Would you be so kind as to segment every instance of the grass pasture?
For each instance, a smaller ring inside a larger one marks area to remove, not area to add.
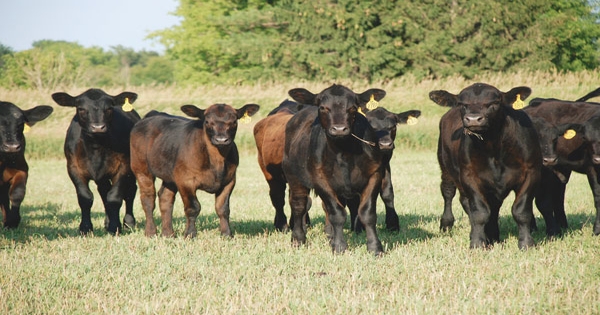
[[[234,238],[220,238],[213,195],[198,191],[202,210],[197,224],[198,236],[194,239],[181,238],[185,222],[180,199],[176,201],[174,217],[175,238],[146,238],[143,234],[145,219],[138,200],[135,205],[136,229],[114,238],[103,231],[104,215],[98,195],[91,214],[95,229],[94,236],[82,237],[77,233],[80,217],[74,189],[67,175],[61,147],[67,123],[73,112],[55,105],[49,96],[53,91],[0,91],[4,98],[26,108],[39,104],[52,104],[56,109],[51,117],[35,126],[27,136],[30,176],[22,212],[23,220],[18,230],[0,230],[0,314],[400,314],[600,314],[600,238],[592,236],[592,226],[595,213],[591,191],[583,174],[574,174],[567,188],[566,207],[570,228],[561,239],[546,241],[542,216],[535,211],[539,231],[533,233],[537,246],[526,251],[518,251],[515,224],[510,215],[511,196],[505,201],[500,215],[501,242],[487,250],[469,250],[469,221],[455,199],[456,228],[450,233],[440,233],[439,222],[443,204],[439,189],[439,169],[435,156],[438,120],[444,110],[427,99],[427,92],[434,89],[446,89],[455,94],[472,82],[454,78],[443,81],[412,82],[408,79],[378,85],[389,93],[380,104],[399,112],[414,108],[423,110],[419,124],[411,127],[401,125],[392,164],[397,209],[402,231],[393,234],[384,230],[383,203],[378,203],[378,231],[386,252],[383,257],[375,258],[366,251],[365,236],[345,232],[350,247],[345,254],[333,255],[323,232],[324,217],[319,201],[314,199],[307,247],[293,248],[290,243],[291,235],[275,232],[273,225],[274,212],[268,198],[268,188],[258,166],[251,132],[253,124],[285,98],[287,90],[300,85],[316,92],[330,84],[302,83],[230,88],[135,87],[104,90],[112,94],[125,90],[137,92],[141,95],[135,105],[142,115],[153,107],[176,114],[180,105],[191,103],[202,107],[215,102],[226,102],[238,107],[246,103],[257,103],[263,106],[251,125],[240,125],[237,141],[242,151],[236,186],[231,201],[231,222]],[[596,88],[598,72],[566,75],[518,74],[506,77],[489,75],[476,80],[490,83],[505,91],[515,85],[528,85],[534,90],[533,97],[577,98]],[[368,88],[346,83],[358,92]],[[159,211],[155,209],[155,220],[159,221]],[[73,96],[84,90],[69,91]]]

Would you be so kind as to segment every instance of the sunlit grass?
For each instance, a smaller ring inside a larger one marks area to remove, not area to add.
[[[331,83],[264,84],[255,86],[186,88],[174,86],[115,88],[105,89],[109,94],[129,90],[141,94],[135,105],[142,115],[153,108],[177,114],[180,104],[208,105],[217,102],[226,102],[238,107],[246,103],[256,103],[264,106],[250,125],[240,125],[237,138],[243,150],[231,203],[231,222],[234,238],[223,238],[219,234],[213,195],[198,191],[202,210],[197,223],[198,236],[191,240],[182,238],[185,220],[180,199],[176,200],[174,215],[175,238],[146,238],[143,234],[144,216],[137,197],[134,212],[138,223],[137,228],[114,238],[103,230],[104,213],[97,193],[92,211],[93,235],[82,238],[77,231],[80,219],[75,190],[68,177],[62,151],[62,140],[73,110],[53,105],[49,96],[53,92],[2,91],[4,98],[26,108],[39,104],[52,104],[56,111],[47,121],[39,122],[27,136],[30,176],[22,211],[23,221],[18,230],[0,230],[0,313],[5,314],[322,314],[473,314],[490,313],[513,314],[595,314],[600,310],[600,287],[596,284],[600,274],[600,238],[591,234],[595,214],[592,195],[585,176],[575,173],[567,187],[566,206],[570,227],[562,238],[549,242],[544,235],[545,226],[539,212],[535,212],[539,230],[533,234],[537,247],[521,252],[517,246],[517,228],[510,214],[512,195],[505,201],[500,214],[501,242],[487,250],[469,250],[469,220],[455,201],[456,228],[450,233],[440,233],[439,222],[443,203],[439,190],[440,174],[435,155],[438,119],[445,110],[429,101],[427,94],[432,89],[445,89],[455,94],[471,82],[456,78],[418,82],[405,79],[380,84],[389,93],[380,105],[399,111],[415,108],[424,112],[417,126],[401,126],[392,163],[392,173],[401,228],[398,234],[384,231],[383,204],[378,200],[378,232],[385,250],[384,257],[376,258],[367,253],[364,234],[356,235],[346,230],[349,249],[345,254],[333,255],[323,232],[324,219],[320,201],[315,199],[310,213],[313,220],[306,247],[292,248],[290,234],[276,232],[273,226],[274,211],[269,201],[267,185],[258,166],[251,131],[253,124],[287,96],[286,91],[298,85],[317,92]],[[523,73],[509,76],[491,75],[479,79],[506,90],[519,84],[533,87],[533,97],[577,98],[596,88],[598,73],[552,75]],[[358,92],[371,87],[345,83]],[[82,92],[84,88],[67,91],[73,95]],[[158,208],[153,217],[160,223]]]

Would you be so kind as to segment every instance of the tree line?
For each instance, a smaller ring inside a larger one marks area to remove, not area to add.
[[[174,14],[182,18],[179,25],[149,34],[167,47],[164,55],[145,51],[139,52],[123,47],[115,47],[108,52],[98,48],[85,48],[70,42],[42,41],[36,42],[33,49],[15,53],[0,45],[0,85],[36,87],[78,83],[82,85],[143,84],[174,82],[179,84],[238,83],[292,79],[321,80],[351,79],[372,82],[389,80],[405,75],[412,75],[418,78],[460,75],[469,78],[480,72],[539,71],[576,71],[597,68],[600,64],[599,0],[585,0],[418,0],[320,0],[304,1],[282,0],[179,0],[179,6]]]

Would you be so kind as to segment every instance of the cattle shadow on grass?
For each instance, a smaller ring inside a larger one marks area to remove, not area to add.
[[[48,240],[53,240],[71,237],[78,237],[81,235],[79,231],[79,225],[81,218],[81,213],[79,209],[75,208],[71,211],[65,211],[60,204],[54,203],[45,203],[36,205],[22,205],[20,213],[22,218],[19,226],[15,229],[0,229],[0,248],[4,247],[12,243],[25,243],[31,240],[31,238],[42,238]],[[94,224],[94,230],[93,235],[99,237],[110,235],[104,228],[104,223],[105,213],[102,211],[96,211],[92,210],[91,217]],[[125,211],[121,211],[121,220]],[[127,231],[122,232],[125,234],[131,232]]]
[[[383,222],[384,216],[379,215],[377,230],[380,241],[386,246],[387,250],[391,250],[409,243],[410,242],[422,242],[432,238],[444,236],[440,233],[433,233],[425,228],[433,223],[437,224],[439,217],[433,215],[399,214],[400,227],[399,231],[387,231]],[[349,247],[355,247],[366,246],[366,235],[364,232],[359,234],[352,233],[348,240]],[[349,223],[347,223],[346,229],[350,229]]]

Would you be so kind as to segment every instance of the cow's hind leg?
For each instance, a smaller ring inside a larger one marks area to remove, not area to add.
[[[288,227],[287,218],[284,212],[285,200],[285,193],[286,185],[285,181],[278,180],[278,179],[273,178],[268,181],[270,199],[272,204],[275,209],[275,213],[274,224],[275,228],[279,231],[287,231]]]
[[[177,190],[176,185],[163,182],[160,189],[158,193],[159,199],[159,206],[161,214],[162,228],[162,236],[167,237],[173,237],[174,233],[172,221],[173,207]]]
[[[136,173],[136,176],[139,187],[140,193],[140,199],[142,207],[143,208],[146,220],[145,229],[145,235],[148,237],[152,237],[156,235],[156,225],[153,216],[153,212],[155,207],[156,191],[154,183],[155,178],[149,174]]]
[[[133,174],[129,174],[122,180],[124,181],[123,186],[123,193],[125,204],[125,215],[123,219],[123,226],[128,229],[132,229],[136,226],[136,221],[133,212],[133,206],[137,189],[135,178]]]

